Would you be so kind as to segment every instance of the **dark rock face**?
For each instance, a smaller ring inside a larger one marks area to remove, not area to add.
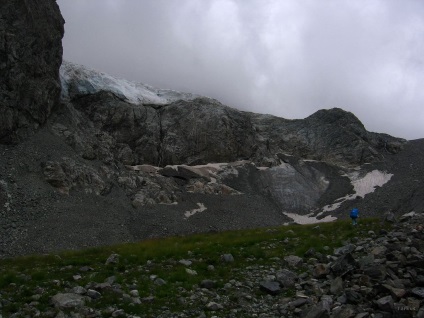
[[[288,120],[276,117],[257,114],[252,114],[252,120],[259,136],[266,141],[268,152],[273,153],[280,152],[287,153],[304,158],[341,163],[360,164],[381,161],[386,153],[396,153],[402,148],[403,140],[383,134],[376,134],[368,132],[357,118],[351,113],[337,108],[326,110],[321,110],[302,120]]]
[[[151,164],[159,166],[170,164],[205,164],[209,162],[230,162],[238,160],[251,160],[261,165],[272,166],[280,162],[280,158],[275,155],[285,153],[306,159],[321,160],[338,164],[361,164],[382,161],[385,155],[395,153],[402,148],[404,141],[387,135],[368,133],[355,116],[340,109],[324,110],[303,120],[295,120],[291,121],[281,118],[237,111],[210,99],[200,98],[189,101],[179,101],[166,105],[133,105],[108,92],[100,92],[93,95],[81,96],[69,102],[68,106],[73,112],[77,111],[81,120],[88,124],[81,125],[80,131],[71,131],[70,145],[85,153],[89,147],[91,156],[99,158],[99,149],[108,148],[102,153],[109,153],[115,160],[129,164]],[[100,145],[95,154],[91,154],[95,145]]]
[[[181,164],[205,164],[209,162],[230,162],[238,160],[250,160],[260,165],[269,167],[280,164],[282,153],[300,158],[317,160],[340,164],[355,165],[382,161],[387,156],[398,152],[406,141],[383,134],[369,133],[353,114],[337,108],[319,111],[305,119],[299,120],[289,120],[273,116],[239,111],[223,105],[214,99],[182,93],[174,92],[171,98],[169,92],[117,79],[96,71],[65,61],[61,69],[61,80],[64,87],[62,97],[69,110],[67,117],[74,117],[74,123],[59,122],[68,127],[68,143],[78,151],[82,152],[86,158],[104,160],[104,153],[110,154],[108,160],[115,160],[129,164],[150,164],[158,166]]]
[[[62,60],[62,46],[61,42],[64,32],[64,21],[60,13],[59,8],[54,0],[12,0],[0,2],[0,143],[14,143],[35,129],[41,124],[45,123],[53,107],[58,103],[60,94],[59,70]]]
[[[69,107],[74,107],[79,112],[82,119],[88,122],[88,126],[97,131],[97,137],[100,132],[108,134],[111,138],[112,146],[108,152],[114,155],[114,159],[129,164],[138,164],[145,163],[163,166],[170,164],[190,164],[214,162],[230,162],[242,158],[251,158],[255,153],[255,134],[248,115],[225,106],[211,99],[196,99],[192,101],[179,101],[166,106],[150,105],[133,105],[122,100],[111,93],[101,92],[96,94],[81,97],[73,101]],[[80,145],[104,145],[105,143],[98,137],[88,140],[85,127],[77,134],[71,131],[74,136],[72,142],[76,143],[77,148],[84,148]]]

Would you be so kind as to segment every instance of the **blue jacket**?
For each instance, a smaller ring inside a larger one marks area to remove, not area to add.
[[[350,213],[350,217],[353,218],[357,218],[359,215],[359,210],[357,208],[353,208]]]

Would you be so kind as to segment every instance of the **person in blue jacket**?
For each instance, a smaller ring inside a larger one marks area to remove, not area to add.
[[[352,225],[357,225],[357,219],[359,216],[359,210],[357,208],[353,208],[350,213],[350,216],[352,220]]]

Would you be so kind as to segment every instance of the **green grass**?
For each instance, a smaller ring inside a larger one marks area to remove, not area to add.
[[[8,300],[1,310],[4,316],[8,316],[32,301],[32,297],[42,289],[37,309],[42,311],[49,307],[49,300],[55,293],[64,292],[66,287],[83,286],[91,282],[101,283],[110,276],[115,276],[125,293],[129,293],[128,285],[134,285],[142,297],[154,295],[154,302],[134,306],[124,300],[119,300],[119,307],[131,314],[146,315],[147,311],[152,316],[164,306],[176,312],[187,308],[176,297],[184,289],[188,291],[205,279],[216,280],[218,289],[232,279],[243,279],[241,269],[254,264],[275,266],[276,258],[282,259],[287,255],[303,256],[306,251],[312,247],[317,251],[323,253],[332,253],[333,249],[354,237],[365,237],[370,229],[377,232],[384,226],[377,219],[362,219],[359,227],[352,227],[349,221],[340,221],[315,225],[297,225],[263,229],[232,231],[210,234],[200,234],[181,237],[172,237],[91,249],[64,252],[53,255],[31,256],[0,260],[0,296]],[[88,306],[99,309],[107,308],[110,303],[117,303],[117,294],[112,292],[104,292],[99,300],[91,302]],[[185,266],[179,263],[180,259],[190,259],[194,260],[190,268],[197,271],[198,275],[192,276],[186,273]],[[119,265],[104,265],[107,258],[112,252],[120,255]],[[235,259],[234,263],[224,264],[219,257],[226,253],[231,253]],[[157,285],[150,279],[150,275],[157,275],[168,283],[163,286]],[[83,273],[78,269],[83,266],[93,267],[93,271]],[[78,273],[83,277],[78,282],[72,277]],[[207,265],[215,265],[215,271],[208,271]],[[286,290],[285,295],[290,296],[294,291]],[[323,248],[329,246],[328,252]]]

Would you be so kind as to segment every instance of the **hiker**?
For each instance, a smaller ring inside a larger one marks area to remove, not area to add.
[[[350,213],[350,216],[352,220],[352,225],[357,225],[357,219],[359,216],[359,210],[357,208],[353,208]]]

